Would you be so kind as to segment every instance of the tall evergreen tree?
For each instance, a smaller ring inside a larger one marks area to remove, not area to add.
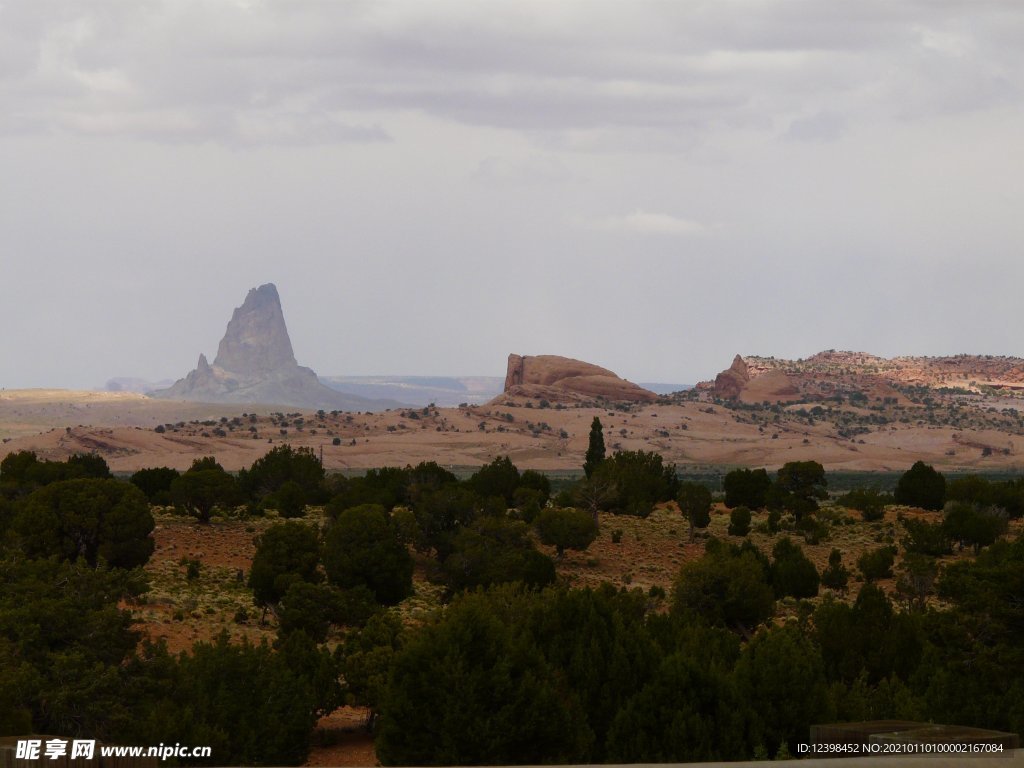
[[[690,526],[689,535],[690,541],[694,541],[694,532],[695,528],[705,529],[710,523],[710,514],[713,503],[712,495],[705,485],[694,482],[683,482],[680,487],[676,500],[680,510]]]
[[[591,478],[598,465],[604,461],[606,453],[603,435],[603,428],[599,418],[595,416],[592,423],[589,438],[589,445],[585,456],[584,471],[587,478]]]

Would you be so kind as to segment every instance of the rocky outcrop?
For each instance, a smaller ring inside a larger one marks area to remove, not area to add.
[[[738,398],[745,385],[750,381],[750,374],[747,364],[738,353],[729,368],[719,373],[715,380],[713,390],[716,395],[724,399],[734,399]]]
[[[509,354],[504,394],[537,399],[542,398],[557,402],[585,399],[600,399],[623,402],[654,402],[657,398],[656,394],[621,378],[611,371],[596,365],[573,359],[554,355],[524,356]]]
[[[853,396],[856,400],[909,402],[901,389],[910,386],[980,392],[1024,392],[1024,358],[984,355],[962,355],[939,357],[907,357],[885,358],[861,352],[826,350],[805,359],[793,360],[757,356],[735,357],[731,366],[717,375],[714,381],[699,382],[695,390],[723,399],[738,399],[744,402],[781,402]]]
[[[754,377],[737,393],[736,397],[745,403],[780,402],[787,402],[800,399],[803,393],[800,386],[800,382],[792,378],[784,371],[778,369],[768,371],[758,376]]]
[[[235,309],[211,366],[204,354],[200,354],[196,368],[169,388],[151,393],[153,397],[217,403],[244,403],[287,406],[307,409],[376,410],[400,406],[396,401],[374,400],[340,393],[322,384],[312,370],[296,363],[277,290],[272,283],[250,290],[242,306]]]

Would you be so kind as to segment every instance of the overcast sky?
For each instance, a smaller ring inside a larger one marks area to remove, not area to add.
[[[299,0],[0,0],[0,386],[95,387],[114,375],[177,379],[193,368],[200,351],[212,357],[232,311],[256,284],[277,283],[298,361],[323,374],[504,374],[507,353],[568,355],[603,365],[635,381],[691,382],[711,377],[738,353],[801,358],[830,347],[885,355],[971,353],[1024,355],[1024,4],[1016,0],[759,0],[434,2],[303,2]]]

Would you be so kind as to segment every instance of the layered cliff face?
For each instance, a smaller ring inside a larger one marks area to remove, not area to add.
[[[152,393],[154,397],[189,401],[266,404],[311,409],[367,410],[383,409],[400,405],[392,401],[378,401],[340,393],[323,385],[312,370],[297,364],[287,330],[277,289],[272,283],[250,290],[242,306],[235,309],[218,349],[213,365],[201,353],[196,368],[169,388]]]
[[[549,400],[557,402],[585,399],[603,399],[611,401],[640,402],[654,402],[658,395],[621,378],[611,371],[596,365],[573,359],[554,355],[524,356],[509,354],[504,391],[505,395]]]

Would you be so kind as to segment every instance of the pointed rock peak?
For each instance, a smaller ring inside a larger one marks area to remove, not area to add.
[[[241,309],[250,308],[257,305],[267,304],[272,305],[280,305],[280,298],[276,286],[271,282],[249,290]]]
[[[211,367],[205,355],[200,355],[196,369],[167,389],[154,392],[153,397],[212,403],[244,403],[314,409],[373,410],[402,406],[398,402],[387,400],[371,400],[333,390],[321,383],[313,370],[297,365],[287,330],[277,289],[269,283],[249,290],[243,303],[234,310]]]
[[[271,282],[250,290],[242,306],[235,309],[224,336],[220,343],[214,365],[227,371],[243,374],[263,374],[283,368],[297,366],[285,323],[277,289]]]
[[[743,388],[750,380],[750,372],[745,360],[737,353],[730,367],[717,375],[714,384],[714,391],[717,396],[727,399],[734,399],[738,398]]]

